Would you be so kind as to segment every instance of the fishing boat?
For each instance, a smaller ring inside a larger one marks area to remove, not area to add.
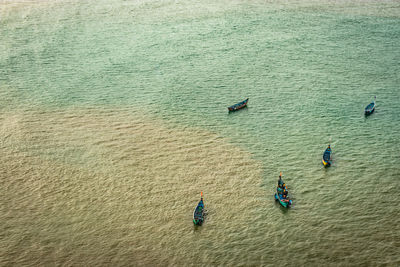
[[[367,116],[373,113],[375,109],[376,103],[376,95],[374,98],[374,101],[367,105],[365,109],[365,115]]]
[[[243,108],[246,107],[249,99],[248,97],[247,99],[234,105],[228,107],[228,110],[231,111],[235,111]]]
[[[280,174],[280,178],[278,182],[277,191],[274,196],[276,201],[280,201],[279,202],[283,207],[288,208],[291,206],[293,200],[289,199],[288,192],[286,185],[281,178],[282,174],[281,172]]]
[[[329,144],[325,151],[323,155],[322,162],[325,167],[329,167],[331,164],[331,155],[332,151],[330,146]]]
[[[205,207],[203,199],[203,194],[201,191],[201,199],[198,204],[194,211],[193,216],[193,222],[196,226],[197,225],[201,226],[204,220],[204,207]]]
[[[282,172],[280,172],[278,183],[277,190],[278,193],[282,193],[284,190],[288,190],[287,189],[286,185],[282,179]]]
[[[275,192],[275,197],[276,201],[280,201],[279,202],[283,207],[288,208],[291,206],[292,202],[292,200],[287,197],[285,199],[282,194],[277,192],[276,194]]]

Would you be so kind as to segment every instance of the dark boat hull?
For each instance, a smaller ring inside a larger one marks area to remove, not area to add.
[[[375,110],[375,105],[376,105],[375,101],[371,103],[365,108],[364,114],[367,116],[372,114]]]
[[[245,107],[246,107],[249,99],[247,97],[247,99],[243,101],[229,107],[228,106],[228,110],[231,112],[232,111],[236,111]]]
[[[375,111],[375,107],[371,108],[373,109],[367,109],[369,110],[366,109],[364,113],[366,116],[370,115]]]
[[[332,152],[330,148],[327,148],[324,153],[323,155],[322,162],[325,167],[327,167],[331,166],[331,154]]]
[[[199,225],[201,226],[204,220],[204,204],[203,199],[201,199],[198,204],[194,211],[193,216],[193,222],[195,225]]]
[[[325,167],[330,167],[331,165],[331,161],[326,161],[323,159],[322,158],[322,162]]]

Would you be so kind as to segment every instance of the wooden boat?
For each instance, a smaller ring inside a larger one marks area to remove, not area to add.
[[[204,220],[204,207],[205,207],[203,199],[203,194],[201,191],[201,199],[198,204],[194,211],[193,216],[193,222],[195,225],[199,225],[201,226]]]
[[[278,182],[277,191],[274,196],[276,201],[280,201],[279,202],[283,207],[288,208],[291,206],[293,200],[289,199],[288,192],[287,188],[285,184],[281,178],[282,174],[280,174],[280,179]]]
[[[276,194],[275,192],[275,197],[276,201],[280,201],[279,202],[283,207],[288,208],[292,205],[292,200],[288,197],[284,198],[282,194],[277,192]]]
[[[365,115],[367,116],[373,113],[375,109],[376,103],[376,95],[374,98],[374,101],[367,105],[365,109]]]
[[[246,107],[249,99],[248,97],[247,99],[243,101],[229,107],[228,108],[229,111],[235,111],[243,108]]]
[[[328,147],[325,151],[323,155],[322,162],[325,167],[329,167],[331,164],[331,155],[332,151],[330,147],[330,145],[328,145]]]

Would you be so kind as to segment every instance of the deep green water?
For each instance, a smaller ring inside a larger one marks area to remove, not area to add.
[[[123,109],[134,116],[137,110],[161,120],[170,127],[200,129],[214,133],[232,144],[250,152],[254,160],[261,163],[262,173],[259,183],[253,185],[266,194],[257,198],[262,204],[256,207],[246,207],[246,198],[242,199],[244,209],[251,208],[253,217],[239,219],[245,223],[225,237],[223,246],[208,245],[202,236],[207,231],[207,222],[193,238],[202,244],[203,256],[188,256],[176,247],[176,257],[159,258],[153,253],[153,259],[140,261],[128,253],[119,256],[120,260],[98,256],[96,264],[143,265],[190,265],[259,266],[276,264],[277,259],[290,266],[323,265],[400,265],[400,210],[398,205],[400,189],[399,145],[400,139],[400,5],[397,1],[344,2],[230,1],[113,1],[6,4],[0,4],[0,108],[3,123],[10,113],[26,114],[89,108],[113,110]],[[272,195],[279,171],[283,172],[294,202],[293,208],[287,211],[274,204]],[[8,248],[9,234],[1,235],[1,265],[14,265],[22,262],[29,263],[31,255],[18,257],[18,247]],[[333,146],[333,166],[325,170],[321,164],[322,153],[329,142]],[[250,97],[248,108],[232,114],[227,113],[227,106]],[[92,261],[68,262],[68,256],[56,254],[50,263],[91,265]],[[377,111],[367,118],[363,113],[364,107],[373,100],[377,96]],[[166,231],[146,238],[170,237],[173,241],[179,238]],[[79,249],[78,245],[66,254],[74,255]],[[1,201],[8,203],[15,200],[5,197]],[[54,246],[63,246],[61,242],[54,242]],[[124,249],[123,241],[116,249]],[[218,216],[209,216],[210,223]]]

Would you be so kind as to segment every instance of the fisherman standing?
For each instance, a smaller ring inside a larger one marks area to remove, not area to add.
[[[282,173],[280,173],[278,181],[278,187],[281,188],[282,188],[283,182],[281,175],[282,177]]]

